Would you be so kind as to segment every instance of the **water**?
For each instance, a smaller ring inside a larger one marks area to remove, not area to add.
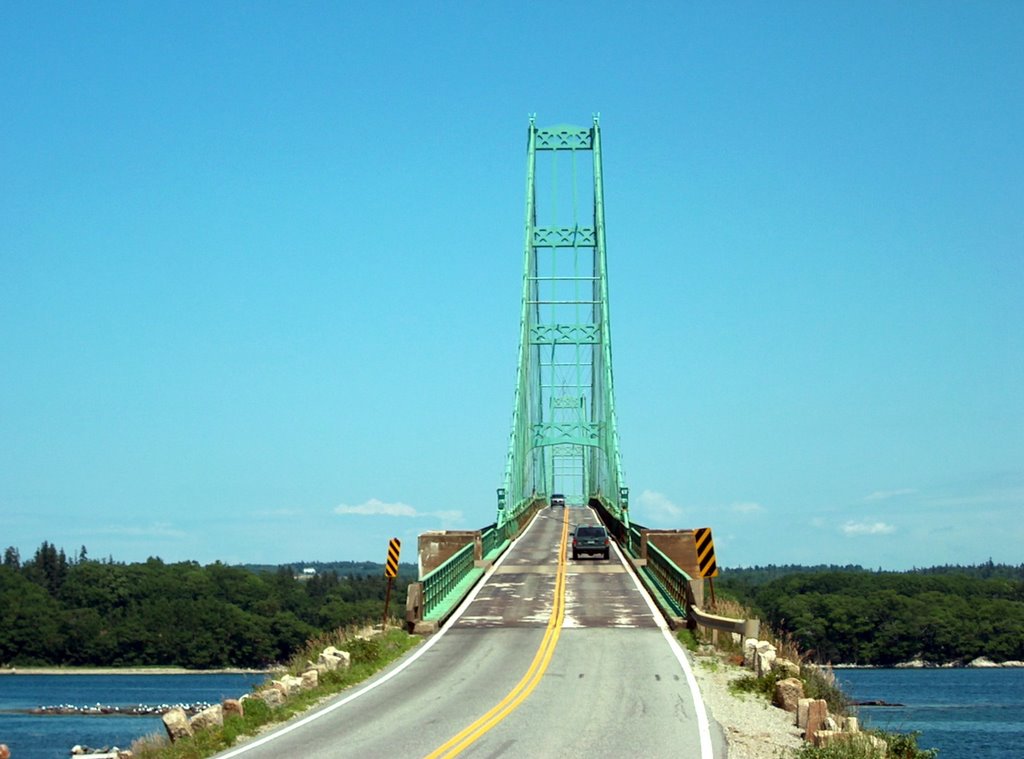
[[[0,675],[0,743],[6,743],[11,750],[13,759],[66,759],[75,744],[96,748],[113,747],[128,748],[133,740],[152,733],[165,734],[160,716],[128,716],[32,715],[13,711],[60,704],[83,706],[99,704],[116,706],[153,705],[203,702],[216,703],[225,698],[237,698],[266,678],[260,674],[110,675]]]
[[[940,749],[940,759],[975,759],[1024,757],[1024,669],[844,669],[835,671],[843,688],[854,700],[881,700],[904,705],[899,707],[858,707],[864,725],[899,732],[920,731],[920,747]],[[11,712],[46,705],[120,705],[211,702],[241,695],[266,678],[258,674],[192,674],[188,675],[26,675],[0,676],[0,743],[8,743],[14,759],[67,759],[71,747],[78,743],[98,748],[116,745],[126,749],[134,739],[152,733],[164,733],[160,717],[91,716],[40,716]]]
[[[919,731],[919,747],[939,749],[939,759],[969,759],[1024,757],[1024,668],[991,669],[836,669],[837,677],[844,691],[854,700],[880,700],[904,705],[899,707],[857,707],[864,725],[885,730],[903,732]]]

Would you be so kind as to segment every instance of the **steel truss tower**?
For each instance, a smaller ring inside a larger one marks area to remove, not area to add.
[[[570,504],[597,498],[628,527],[628,491],[624,486],[615,417],[605,238],[600,127],[597,116],[590,128],[563,125],[539,129],[532,117],[528,128],[525,232],[520,345],[512,429],[503,486],[498,491],[498,524],[517,516],[535,500],[560,491]]]

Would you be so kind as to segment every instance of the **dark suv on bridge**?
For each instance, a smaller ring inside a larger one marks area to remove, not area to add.
[[[573,560],[578,559],[580,554],[601,554],[606,561],[610,556],[610,539],[604,527],[599,525],[578,525],[573,529],[571,546]]]
[[[550,508],[561,507],[565,507],[566,504],[564,495],[559,493],[553,493],[550,498]]]

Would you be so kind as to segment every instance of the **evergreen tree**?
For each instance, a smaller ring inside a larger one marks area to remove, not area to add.
[[[20,554],[17,548],[13,546],[8,546],[5,550],[4,554],[3,565],[15,571],[19,571],[21,567]]]

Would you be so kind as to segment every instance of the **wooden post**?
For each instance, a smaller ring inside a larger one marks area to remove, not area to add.
[[[391,591],[394,578],[389,576],[387,579],[387,584],[386,595],[382,625],[382,633],[386,631],[386,626],[389,613],[389,607]]]

